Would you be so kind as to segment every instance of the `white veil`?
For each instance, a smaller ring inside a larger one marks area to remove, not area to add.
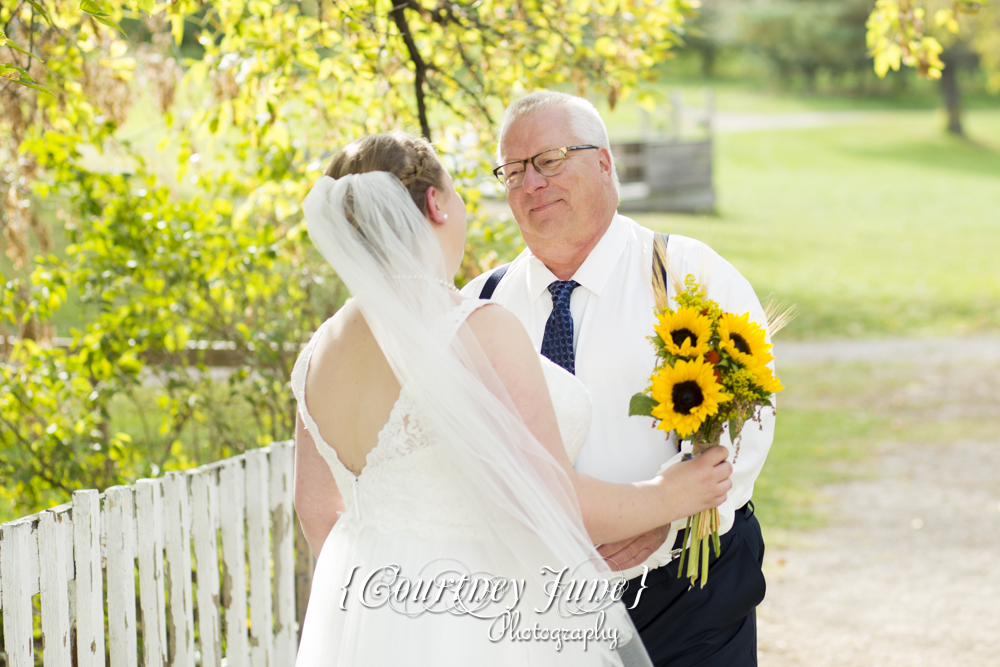
[[[529,585],[540,586],[540,567],[571,567],[574,579],[592,581],[615,577],[598,556],[583,525],[575,493],[568,475],[529,431],[470,329],[463,324],[452,339],[442,332],[453,331],[456,306],[463,298],[440,284],[445,272],[441,249],[429,223],[414,204],[407,190],[395,176],[382,171],[333,178],[321,176],[302,204],[311,240],[350,290],[401,386],[407,386],[445,451],[444,458],[454,464],[453,475],[478,525],[490,530],[497,549],[510,549],[510,560],[521,564]],[[606,627],[616,627],[623,646],[612,652],[606,642],[591,642],[589,652],[605,651],[608,664],[650,664],[622,603],[604,604]],[[593,627],[592,617],[582,625]]]

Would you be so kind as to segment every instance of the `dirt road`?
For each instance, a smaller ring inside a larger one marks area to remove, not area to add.
[[[828,523],[821,529],[789,535],[785,548],[769,548],[766,554],[767,596],[758,611],[760,666],[770,667],[1000,667],[1000,429],[990,436],[979,428],[976,437],[967,437],[957,428],[949,438],[882,445],[862,466],[863,478],[822,489]],[[901,386],[898,396],[884,391],[881,400],[916,415],[932,410],[955,417],[965,414],[981,423],[1000,423],[1000,365],[991,353],[980,354],[978,362],[969,358],[964,345],[957,348],[954,360],[940,359],[931,367],[924,365],[912,371],[930,390],[922,391],[912,383]],[[845,363],[870,356],[860,345],[858,355],[847,354]],[[980,351],[1000,349],[1000,341],[980,346]],[[906,363],[905,353],[891,362]],[[873,397],[858,396],[871,405]]]

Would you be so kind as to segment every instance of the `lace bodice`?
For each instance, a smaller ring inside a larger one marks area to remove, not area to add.
[[[386,533],[408,530],[423,536],[457,531],[464,535],[477,533],[478,529],[463,510],[463,502],[456,486],[442,479],[441,471],[448,468],[439,451],[432,433],[422,426],[417,403],[404,384],[386,422],[379,432],[376,445],[369,452],[360,475],[356,475],[343,465],[333,447],[324,441],[307,407],[305,396],[305,381],[314,347],[327,323],[323,323],[297,358],[290,380],[300,414],[321,455],[329,466],[345,503],[345,510],[337,524],[343,528],[353,525],[370,525]],[[552,398],[561,435],[571,461],[575,461],[589,432],[591,413],[589,393],[576,377],[541,357],[544,375]],[[456,306],[452,317],[445,327],[453,335],[472,311],[491,302],[467,299]]]

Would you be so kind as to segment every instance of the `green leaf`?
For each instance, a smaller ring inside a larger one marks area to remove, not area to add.
[[[23,48],[11,40],[7,38],[4,32],[0,29],[0,47],[6,46],[38,60],[42,60]]]
[[[110,17],[103,7],[93,0],[81,0],[79,7],[81,10],[90,15],[93,19],[102,24],[118,31],[127,38],[127,36],[123,29],[114,21]]]
[[[153,12],[155,3],[154,0],[138,0],[138,5],[140,10],[144,11],[151,14]]]
[[[652,409],[660,404],[652,398],[642,393],[637,393],[631,398],[629,406],[629,416],[652,416]]]
[[[43,92],[51,94],[51,92],[36,83],[34,79],[22,68],[8,64],[0,64],[0,76],[20,85]]]
[[[106,16],[108,15],[103,8],[93,0],[81,0],[79,7],[79,9],[93,16]]]
[[[728,421],[729,427],[729,434],[731,442],[735,443],[740,434],[745,422],[739,419],[732,419]]]
[[[91,15],[94,20],[108,27],[118,30],[121,34],[127,38],[127,36],[123,29],[115,22],[109,18],[103,16]]]
[[[46,9],[39,3],[34,0],[28,0],[29,4],[34,8],[35,12],[39,14],[51,27],[52,21]]]

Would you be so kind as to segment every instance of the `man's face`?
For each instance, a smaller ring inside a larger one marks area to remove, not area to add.
[[[554,176],[545,177],[539,174],[529,162],[522,185],[506,192],[506,197],[527,245],[544,261],[545,256],[573,254],[576,250],[589,249],[608,226],[616,201],[612,204],[608,198],[613,195],[610,152],[603,148],[596,150],[581,150],[570,152],[564,169]],[[503,162],[525,159],[547,150],[585,143],[573,133],[568,113],[559,109],[537,111],[521,119],[509,130],[503,148]]]

